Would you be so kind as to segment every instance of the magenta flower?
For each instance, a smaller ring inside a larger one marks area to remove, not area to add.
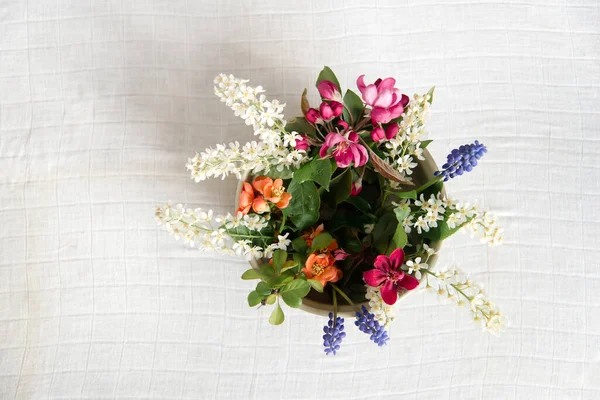
[[[362,180],[358,180],[358,181],[352,183],[351,190],[351,196],[358,196],[362,190]]]
[[[413,290],[419,285],[419,281],[415,278],[407,274],[401,270],[405,255],[403,250],[399,248],[392,252],[390,256],[380,255],[376,258],[374,264],[375,268],[363,273],[363,279],[367,285],[374,287],[380,286],[380,293],[383,301],[388,305],[392,305],[396,302],[398,292],[402,289],[409,290]]]
[[[386,137],[385,134],[384,129],[380,126],[376,126],[371,133],[371,137],[374,142],[378,142],[382,140]]]
[[[333,82],[326,80],[322,80],[324,81],[319,82],[317,86],[319,92],[322,98],[328,100],[332,100],[338,102],[342,102],[342,97],[338,87]]]
[[[365,165],[368,160],[368,153],[364,146],[358,143],[359,136],[353,130],[343,135],[336,132],[330,132],[326,137],[323,145],[320,150],[320,157],[323,158],[327,157],[329,149],[332,149],[331,154],[336,161],[338,167],[343,168],[347,168],[353,161],[355,167]]]
[[[333,251],[333,255],[335,260],[340,261],[344,260],[350,255],[342,249],[337,249]]]
[[[396,123],[392,123],[394,124],[390,124],[385,130],[385,136],[388,140],[393,138],[398,134],[399,130],[399,125]]]
[[[357,79],[357,85],[366,104],[372,106],[371,115],[372,124],[384,124],[389,122],[393,119],[399,117],[402,113],[409,100],[408,96],[404,95],[394,86],[396,82],[395,79],[390,77],[383,80],[379,79],[372,84],[365,85],[364,80],[364,74]]]
[[[301,134],[301,138],[300,140],[296,139],[296,143],[294,147],[297,150],[307,150],[309,147],[310,146],[307,140],[307,138],[306,136]]]
[[[305,116],[307,121],[313,125],[314,126],[323,123],[323,119],[319,111],[313,108],[309,108]]]
[[[320,106],[320,113],[324,121],[328,121],[333,119],[339,116],[343,113],[343,105],[337,101],[333,101],[329,103],[323,101]]]

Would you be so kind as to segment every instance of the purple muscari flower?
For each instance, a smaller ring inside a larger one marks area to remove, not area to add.
[[[365,306],[361,306],[362,313],[356,312],[356,319],[355,324],[359,329],[361,331],[365,333],[370,334],[370,339],[380,347],[386,344],[386,343],[389,338],[387,331],[379,323],[375,318],[374,314],[370,313]]]
[[[328,324],[323,328],[325,335],[323,335],[323,344],[325,348],[324,350],[327,355],[331,353],[335,354],[339,350],[342,340],[347,334],[343,332],[344,328],[344,318],[337,317],[334,323],[333,315],[330,311]]]
[[[458,175],[461,175],[465,172],[469,172],[477,165],[478,161],[487,151],[486,147],[482,144],[480,144],[477,140],[473,143],[460,146],[458,149],[453,149],[447,157],[447,163],[444,164],[441,171],[436,171],[434,175],[437,176],[442,175],[446,181]]]

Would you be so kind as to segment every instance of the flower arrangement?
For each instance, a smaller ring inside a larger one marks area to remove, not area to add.
[[[425,126],[435,90],[410,98],[398,90],[394,78],[379,79],[366,85],[363,74],[356,81],[359,94],[348,89],[342,97],[341,87],[331,68],[325,67],[318,76],[317,87],[321,100],[318,108],[310,108],[305,89],[301,99],[302,116],[286,122],[282,113],[285,105],[265,97],[262,87],[250,87],[247,81],[223,74],[215,77],[215,94],[252,127],[258,139],[242,146],[237,142],[206,149],[188,160],[187,168],[196,182],[212,177],[236,176],[241,182],[236,213],[223,215],[168,204],[156,207],[155,217],[172,235],[200,248],[246,257],[253,266],[242,274],[243,280],[259,280],[248,296],[249,306],[274,306],[268,322],[276,326],[284,321],[282,303],[295,309],[311,298],[330,307],[329,319],[324,328],[323,344],[326,354],[336,354],[346,333],[341,307],[354,307],[356,326],[380,347],[389,340],[387,329],[394,320],[394,305],[398,299],[420,286],[471,310],[473,320],[495,335],[505,329],[506,320],[481,287],[457,268],[436,268],[435,262],[441,242],[461,229],[469,232],[491,246],[502,243],[502,232],[494,215],[472,204],[446,196],[444,183],[473,169],[488,150],[478,140],[452,150],[442,168],[427,176],[424,166],[435,164],[426,148],[431,141],[426,138]]]

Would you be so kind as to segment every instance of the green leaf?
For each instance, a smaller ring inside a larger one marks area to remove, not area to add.
[[[272,167],[266,172],[266,176],[270,177],[274,179],[278,178],[285,179],[289,179],[293,177],[294,175],[294,170],[284,167],[281,171],[276,168],[278,167]]]
[[[292,247],[296,252],[300,253],[305,254],[308,247],[307,246],[306,242],[303,237],[299,237],[293,240],[292,241]]]
[[[403,226],[400,222],[396,229],[396,231],[392,239],[392,244],[394,245],[389,247],[392,247],[389,252],[390,252],[397,248],[404,248],[408,241],[408,238]]]
[[[305,264],[306,258],[305,253],[293,253],[293,258],[296,263],[297,263],[299,268],[297,269],[301,269]]]
[[[264,296],[268,296],[271,292],[271,286],[266,283],[261,281],[257,284],[256,289],[255,291],[261,295]]]
[[[281,211],[295,224],[295,225],[299,230],[303,230],[315,224],[319,220],[320,198],[316,187],[313,182],[298,183],[293,179],[288,188],[288,192],[292,195],[289,205]]]
[[[296,308],[300,307],[302,303],[302,298],[301,298],[294,294],[290,293],[281,293],[281,297],[283,300],[289,307]]]
[[[280,272],[282,273],[289,270],[293,268],[296,268],[299,264],[297,261],[293,260],[288,260],[290,261],[286,261],[283,265]]]
[[[286,284],[281,290],[280,293],[283,296],[285,293],[293,295],[301,298],[306,296],[310,290],[311,286],[306,280],[302,279],[296,279]]]
[[[290,270],[284,272],[282,272],[281,275],[273,276],[275,277],[271,278],[266,282],[270,287],[271,288],[275,289],[280,288],[284,286],[289,282],[294,279],[294,272]]]
[[[399,207],[394,208],[394,213],[399,223],[402,223],[407,216],[410,215],[410,211],[411,211],[407,204]]]
[[[328,202],[334,206],[336,206],[346,200],[350,197],[352,182],[352,175],[349,168],[343,172],[340,176],[336,177],[335,182],[336,183],[332,182],[329,193],[327,196]]]
[[[247,300],[250,307],[253,307],[259,304],[263,300],[264,296],[256,291],[253,291],[249,293]]]
[[[473,219],[469,217],[466,222],[452,229],[449,228],[445,220],[443,221],[439,221],[437,228],[432,228],[427,232],[423,232],[422,236],[429,239],[433,241],[437,241],[444,240],[451,236],[458,231],[470,221]]]
[[[361,98],[357,94],[350,90],[347,90],[343,98],[343,101],[346,107],[345,107],[343,112],[344,120],[350,123],[350,115],[352,116],[352,122],[357,123],[361,113],[362,113],[364,105]],[[350,113],[348,111],[349,108]]]
[[[293,131],[305,134],[309,136],[315,136],[316,130],[304,117],[298,116],[300,117],[296,117],[290,121],[288,121],[285,127],[286,131],[291,133]]]
[[[333,237],[328,233],[327,232],[323,232],[315,237],[313,240],[311,248],[311,252],[314,252],[321,249],[327,248],[332,241],[333,241]]]
[[[317,291],[318,292],[322,293],[324,289],[323,290],[323,285],[319,281],[312,279],[308,279],[307,281],[313,289]]]
[[[266,299],[266,304],[271,305],[273,305],[275,302],[277,298],[277,295],[275,294],[270,294]]]
[[[259,271],[252,268],[247,270],[242,274],[241,279],[245,280],[262,279],[263,275]]]
[[[413,191],[402,192],[394,193],[396,196],[400,198],[415,199],[417,198],[417,194],[415,190],[411,190]]]
[[[437,195],[443,188],[443,181],[438,181],[422,191],[421,193],[423,194],[425,199],[429,198],[431,194]]]
[[[304,115],[306,115],[307,112],[310,107],[307,97],[307,89],[305,88],[302,94],[301,99],[301,110]]]
[[[429,103],[432,104],[434,95],[435,87],[434,85],[427,93],[430,96]]]
[[[273,255],[273,264],[275,267],[276,272],[279,273],[281,270],[281,268],[287,259],[287,252],[283,250],[276,250]]]
[[[420,148],[424,149],[434,140],[425,140],[421,142],[419,146]]]
[[[316,85],[318,88],[318,85],[321,81],[326,80],[333,82],[337,87],[341,94],[341,87],[337,78],[331,69],[327,66],[326,65],[320,73],[319,73]]]
[[[332,173],[332,166],[329,159],[323,159],[316,157],[301,167],[294,173],[294,180],[300,183],[308,181],[312,181],[316,182],[328,191]]]
[[[350,204],[351,204],[357,209],[362,212],[362,213],[367,214],[371,213],[371,206],[368,201],[367,201],[361,197],[357,196],[351,196],[345,201]]]
[[[279,325],[283,323],[284,321],[284,314],[279,304],[277,304],[271,315],[269,319],[269,323],[273,325]]]
[[[374,242],[378,242],[386,239],[393,235],[399,222],[398,221],[394,212],[387,212],[382,216],[375,226],[373,232],[373,238]]]

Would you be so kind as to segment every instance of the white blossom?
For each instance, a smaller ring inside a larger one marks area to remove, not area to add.
[[[288,246],[291,244],[291,240],[287,238],[289,235],[289,233],[284,234],[286,235],[278,235],[278,239],[277,248],[283,250],[287,250]]]
[[[454,265],[449,268],[427,273],[427,282],[426,289],[432,290],[436,292],[441,296],[460,306],[468,304],[473,321],[484,329],[493,334],[497,335],[504,331],[508,324],[508,320],[500,311],[496,304],[492,303],[483,288],[483,285],[475,283],[465,274]]]
[[[382,299],[380,292],[378,287],[371,287],[367,285],[367,289],[365,297],[369,302],[369,311],[374,314],[376,320],[383,326],[387,328],[395,319],[395,313],[394,306],[386,304]]]
[[[402,269],[407,270],[409,274],[413,274],[414,275],[416,279],[421,280],[422,276],[421,270],[424,269],[428,269],[429,265],[425,262],[422,262],[422,258],[417,256],[414,260],[410,260],[406,262],[406,264],[402,266]]]

